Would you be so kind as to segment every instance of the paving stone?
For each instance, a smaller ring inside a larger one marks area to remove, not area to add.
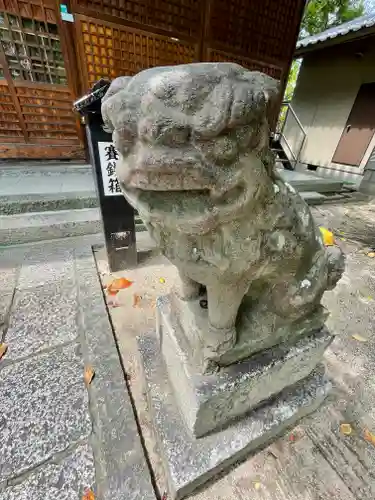
[[[57,348],[48,353],[39,355],[18,363],[7,364],[0,369],[0,482],[10,478],[40,464],[59,452],[87,437],[92,429],[88,409],[88,396],[83,381],[83,365],[79,345],[73,345]]]
[[[50,283],[33,289],[17,290],[15,295],[6,338],[9,348],[6,359],[17,359],[70,341],[74,341],[78,333],[76,321],[77,305],[76,289],[74,283]]]
[[[92,251],[81,249],[76,254],[77,277],[80,312],[80,326],[83,332],[85,362],[91,364],[97,372],[89,388],[90,398],[90,406],[95,424],[92,439],[96,468],[98,496],[103,500],[125,499],[130,500],[155,500],[155,495],[140,438],[134,412],[107,313]]]
[[[29,251],[25,253],[24,262],[21,268],[17,287],[21,289],[30,288],[60,281],[69,282],[74,282],[74,268],[73,251],[69,249],[60,249],[48,244],[47,246],[38,246],[32,247]]]
[[[17,271],[17,267],[8,262],[8,259],[5,257],[0,259],[0,290],[3,294],[4,292],[8,293],[12,293],[16,285]]]
[[[161,357],[158,341],[155,334],[138,338],[147,386],[147,394],[152,415],[155,433],[167,478],[171,499],[181,499],[228,467],[270,442],[301,418],[316,409],[326,397],[331,386],[324,376],[322,367],[318,367],[309,377],[286,389],[273,399],[223,430],[198,439],[193,437],[184,422],[170,386],[166,369]]]
[[[2,333],[8,320],[8,318],[11,306],[13,294],[13,292],[4,292],[0,292],[0,342],[1,340]],[[0,290],[1,291],[1,287]]]
[[[0,500],[81,500],[83,493],[87,488],[91,488],[94,483],[94,465],[92,451],[89,445],[85,444],[77,447],[73,452],[57,463],[49,463],[42,466],[36,471],[27,476],[19,484],[15,484],[7,487],[3,493],[0,493]]]

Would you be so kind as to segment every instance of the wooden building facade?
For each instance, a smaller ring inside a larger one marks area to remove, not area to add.
[[[74,22],[63,21],[60,12],[61,6],[59,0],[0,0],[0,158],[84,158],[84,135],[79,121],[72,111],[72,101],[90,88],[94,82],[103,77],[111,79],[121,75],[132,75],[147,67],[204,61],[233,61],[251,69],[261,70],[279,80],[283,89],[287,77],[295,46],[305,0],[71,0],[63,4],[72,15]]]

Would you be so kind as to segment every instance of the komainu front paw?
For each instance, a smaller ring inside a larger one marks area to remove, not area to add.
[[[220,329],[210,325],[207,335],[204,336],[204,358],[207,360],[215,361],[219,359],[222,355],[232,348],[236,344],[237,335],[235,327],[226,328]]]

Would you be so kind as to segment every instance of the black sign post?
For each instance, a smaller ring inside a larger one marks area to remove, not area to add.
[[[111,272],[115,272],[128,267],[134,267],[137,263],[137,257],[134,210],[122,194],[115,171],[119,155],[113,144],[111,135],[103,129],[103,122],[101,114],[101,100],[108,88],[110,82],[100,81],[93,88],[91,92],[74,103],[74,109],[86,118],[86,131],[91,163],[93,167],[96,186],[99,199],[109,266]]]

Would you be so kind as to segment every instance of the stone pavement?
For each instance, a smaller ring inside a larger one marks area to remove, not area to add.
[[[137,499],[154,500],[155,496],[122,366],[119,357],[104,302],[91,247],[93,240],[92,236],[0,250],[0,340],[8,345],[8,350],[0,362],[0,500],[81,500],[86,489],[91,488],[98,500]],[[87,389],[84,383],[84,366],[92,366],[96,375]]]
[[[90,165],[78,164],[67,164],[63,162],[47,162],[31,164],[27,163],[18,162],[12,165],[0,163],[0,196],[18,196],[34,194],[44,194],[48,196],[52,193],[63,192],[61,193],[78,192],[95,193],[95,186]]]
[[[0,250],[0,341],[8,343],[8,351],[0,363],[0,500],[81,500],[85,488],[93,487],[96,500],[155,500],[155,495],[148,464],[152,464],[152,473],[161,497],[165,489],[165,480],[143,390],[136,336],[154,328],[154,300],[156,296],[167,293],[175,276],[175,268],[159,255],[152,255],[135,269],[116,274],[134,281],[131,287],[118,293],[118,307],[109,307],[127,380],[120,362],[104,303],[92,251],[93,236]],[[337,336],[325,360],[336,390],[326,405],[276,442],[193,495],[194,500],[367,500],[375,497],[375,445],[368,440],[369,432],[375,435],[375,384],[374,379],[375,343],[375,259],[367,258],[366,251],[375,245],[375,211],[373,203],[318,207],[313,210],[318,223],[335,230],[347,256],[347,270],[336,290],[325,295],[325,304],[331,311],[329,326]],[[96,374],[87,391],[83,382],[84,365],[92,365]],[[114,277],[106,273],[103,249],[95,253],[104,281],[109,281]],[[340,423],[349,423],[353,430],[348,437],[340,432]],[[134,419],[134,400],[138,419]],[[146,461],[143,446],[148,450]]]

